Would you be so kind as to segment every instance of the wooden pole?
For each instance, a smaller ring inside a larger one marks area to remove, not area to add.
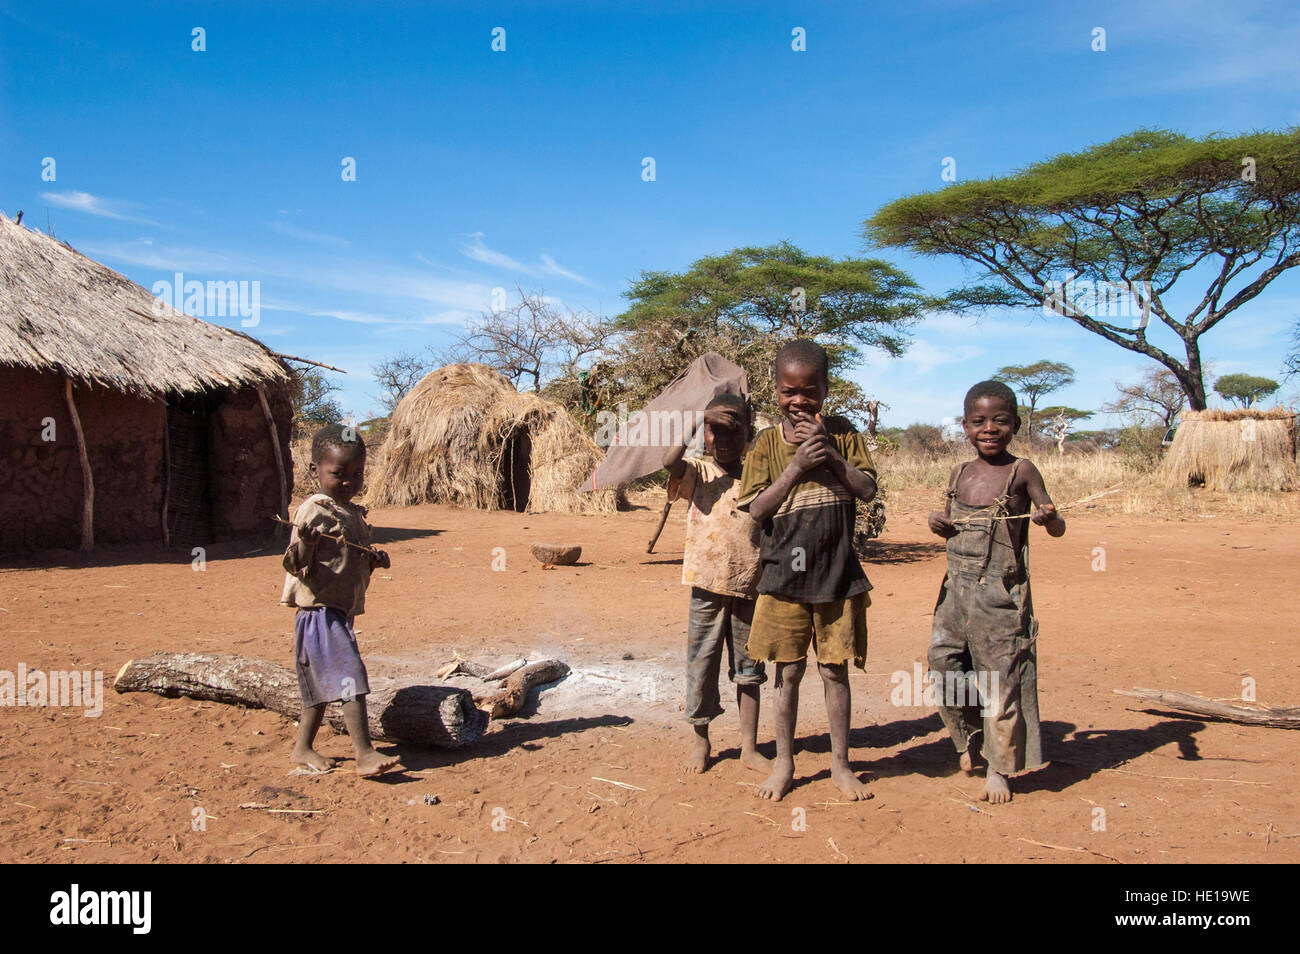
[[[669,500],[664,506],[656,529],[647,546],[647,553],[653,553],[654,547],[666,524],[672,504]]]
[[[286,474],[281,448],[278,438],[278,431],[270,409],[264,386],[259,382],[256,387],[260,401],[268,426],[279,480],[280,500],[279,512],[287,518],[289,505]]]
[[[91,551],[94,546],[93,521],[94,505],[94,492],[93,477],[88,456],[84,435],[73,394],[73,387],[71,379],[65,377],[65,398],[75,432],[83,479],[83,507],[81,527],[81,551]]]
[[[168,521],[170,478],[170,445],[168,404],[164,397],[163,404],[163,485],[161,518],[163,546],[170,546],[170,532]]]

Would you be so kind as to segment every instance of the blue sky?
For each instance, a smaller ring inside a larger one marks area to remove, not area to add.
[[[961,263],[868,251],[860,235],[863,219],[897,196],[941,187],[941,162],[952,156],[960,179],[998,174],[1150,125],[1198,136],[1300,125],[1300,6],[1208,2],[808,4],[655,4],[652,12],[619,4],[15,3],[0,0],[0,209],[58,237],[147,287],[181,270],[187,279],[260,282],[261,322],[248,330],[276,350],[339,365],[344,407],[362,416],[377,405],[369,366],[399,350],[445,345],[464,320],[488,308],[493,287],[543,290],[569,306],[612,316],[626,306],[621,294],[641,270],[682,270],[699,256],[786,239],[818,255],[886,257],[938,293],[963,280]],[[900,426],[957,413],[964,389],[1001,366],[1048,358],[1074,364],[1079,381],[1050,400],[1093,410],[1150,363],[1056,318],[1004,310],[977,323],[940,314],[922,323],[905,358],[872,356],[856,377],[890,407],[883,423]],[[1300,276],[1290,275],[1202,340],[1215,372],[1276,376],[1300,307]],[[356,159],[356,182],[342,181],[342,157]],[[491,51],[493,28],[505,28],[506,52]],[[1091,50],[1093,28],[1106,29],[1106,52]],[[790,49],[794,27],[806,30],[806,52]],[[645,156],[655,157],[656,181],[641,180]],[[194,27],[205,30],[206,51],[191,50]],[[44,158],[55,159],[56,180],[42,180]]]

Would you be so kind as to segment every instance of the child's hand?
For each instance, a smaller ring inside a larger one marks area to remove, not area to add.
[[[796,442],[803,443],[815,436],[820,435],[825,437],[829,436],[822,422],[818,421],[815,417],[802,416],[795,421],[794,433]]]
[[[720,406],[704,410],[703,420],[712,426],[734,431],[740,430],[743,422],[735,408],[727,406]]]
[[[375,549],[370,556],[372,568],[380,568],[387,569],[391,568],[391,562],[388,554],[384,551]]]
[[[322,535],[319,528],[304,524],[296,527],[298,537],[299,541],[309,546],[313,546],[318,543]]]
[[[1037,507],[1031,516],[1032,522],[1040,526],[1061,519],[1054,505],[1049,503]]]
[[[930,531],[946,539],[955,535],[959,531],[956,526],[941,510],[930,513],[928,520]]]
[[[824,433],[815,435],[804,441],[800,444],[794,456],[793,463],[802,472],[806,472],[829,461],[831,457],[831,448]]]

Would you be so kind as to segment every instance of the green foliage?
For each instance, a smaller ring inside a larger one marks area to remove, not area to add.
[[[1258,401],[1276,392],[1280,386],[1278,382],[1268,378],[1241,373],[1221,376],[1214,385],[1214,390],[1222,397],[1237,404],[1243,408],[1251,407]]]
[[[935,456],[945,452],[947,448],[947,443],[944,439],[942,431],[938,426],[916,423],[903,430],[898,439],[900,449],[904,452]]]
[[[1122,428],[1118,434],[1116,446],[1120,454],[1129,462],[1145,469],[1153,467],[1159,462],[1162,449],[1162,441],[1167,429],[1162,425],[1151,425],[1134,423]]]
[[[880,260],[833,259],[809,254],[788,243],[765,247],[749,247],[697,260],[685,273],[643,272],[626,293],[631,307],[614,321],[621,334],[615,359],[604,374],[612,393],[610,400],[638,404],[650,400],[696,357],[709,351],[718,352],[747,370],[756,409],[774,411],[774,357],[781,344],[795,337],[814,338],[827,349],[830,359],[830,394],[826,410],[862,420],[867,397],[845,374],[861,362],[865,349],[898,356],[907,345],[906,329],[937,301],[922,294],[910,276]]]
[[[1174,374],[1194,410],[1206,407],[1199,337],[1259,294],[1281,273],[1300,264],[1300,127],[1281,132],[1259,132],[1233,137],[1212,136],[1198,140],[1165,130],[1142,129],[1075,154],[1062,154],[1003,177],[958,183],[941,190],[902,198],[886,206],[865,222],[864,235],[880,246],[907,248],[924,255],[953,254],[982,267],[982,273],[948,299],[954,307],[973,311],[994,306],[1043,307],[1050,282],[1083,281],[1135,289],[1144,309],[1179,335],[1186,356],[1180,359],[1148,341],[1145,322],[1100,313],[1062,298],[1051,309],[1123,348],[1154,358]],[[1199,303],[1181,318],[1168,311],[1163,299],[1181,279],[1187,285],[1203,276],[1205,288],[1180,288],[1183,297]]]

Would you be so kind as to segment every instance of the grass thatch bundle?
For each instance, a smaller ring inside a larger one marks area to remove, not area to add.
[[[531,512],[606,512],[616,510],[621,496],[613,490],[581,494],[576,491],[602,457],[600,450],[564,408],[535,394],[517,392],[504,377],[481,364],[452,364],[430,373],[413,388],[396,408],[368,479],[367,503],[372,506],[407,505],[430,502],[487,510],[510,509]]]
[[[1295,413],[1285,409],[1259,410],[1230,410],[1185,411],[1161,467],[1163,478],[1175,485],[1202,484],[1208,489],[1224,492],[1247,490],[1291,491],[1300,486],[1295,459]]]

